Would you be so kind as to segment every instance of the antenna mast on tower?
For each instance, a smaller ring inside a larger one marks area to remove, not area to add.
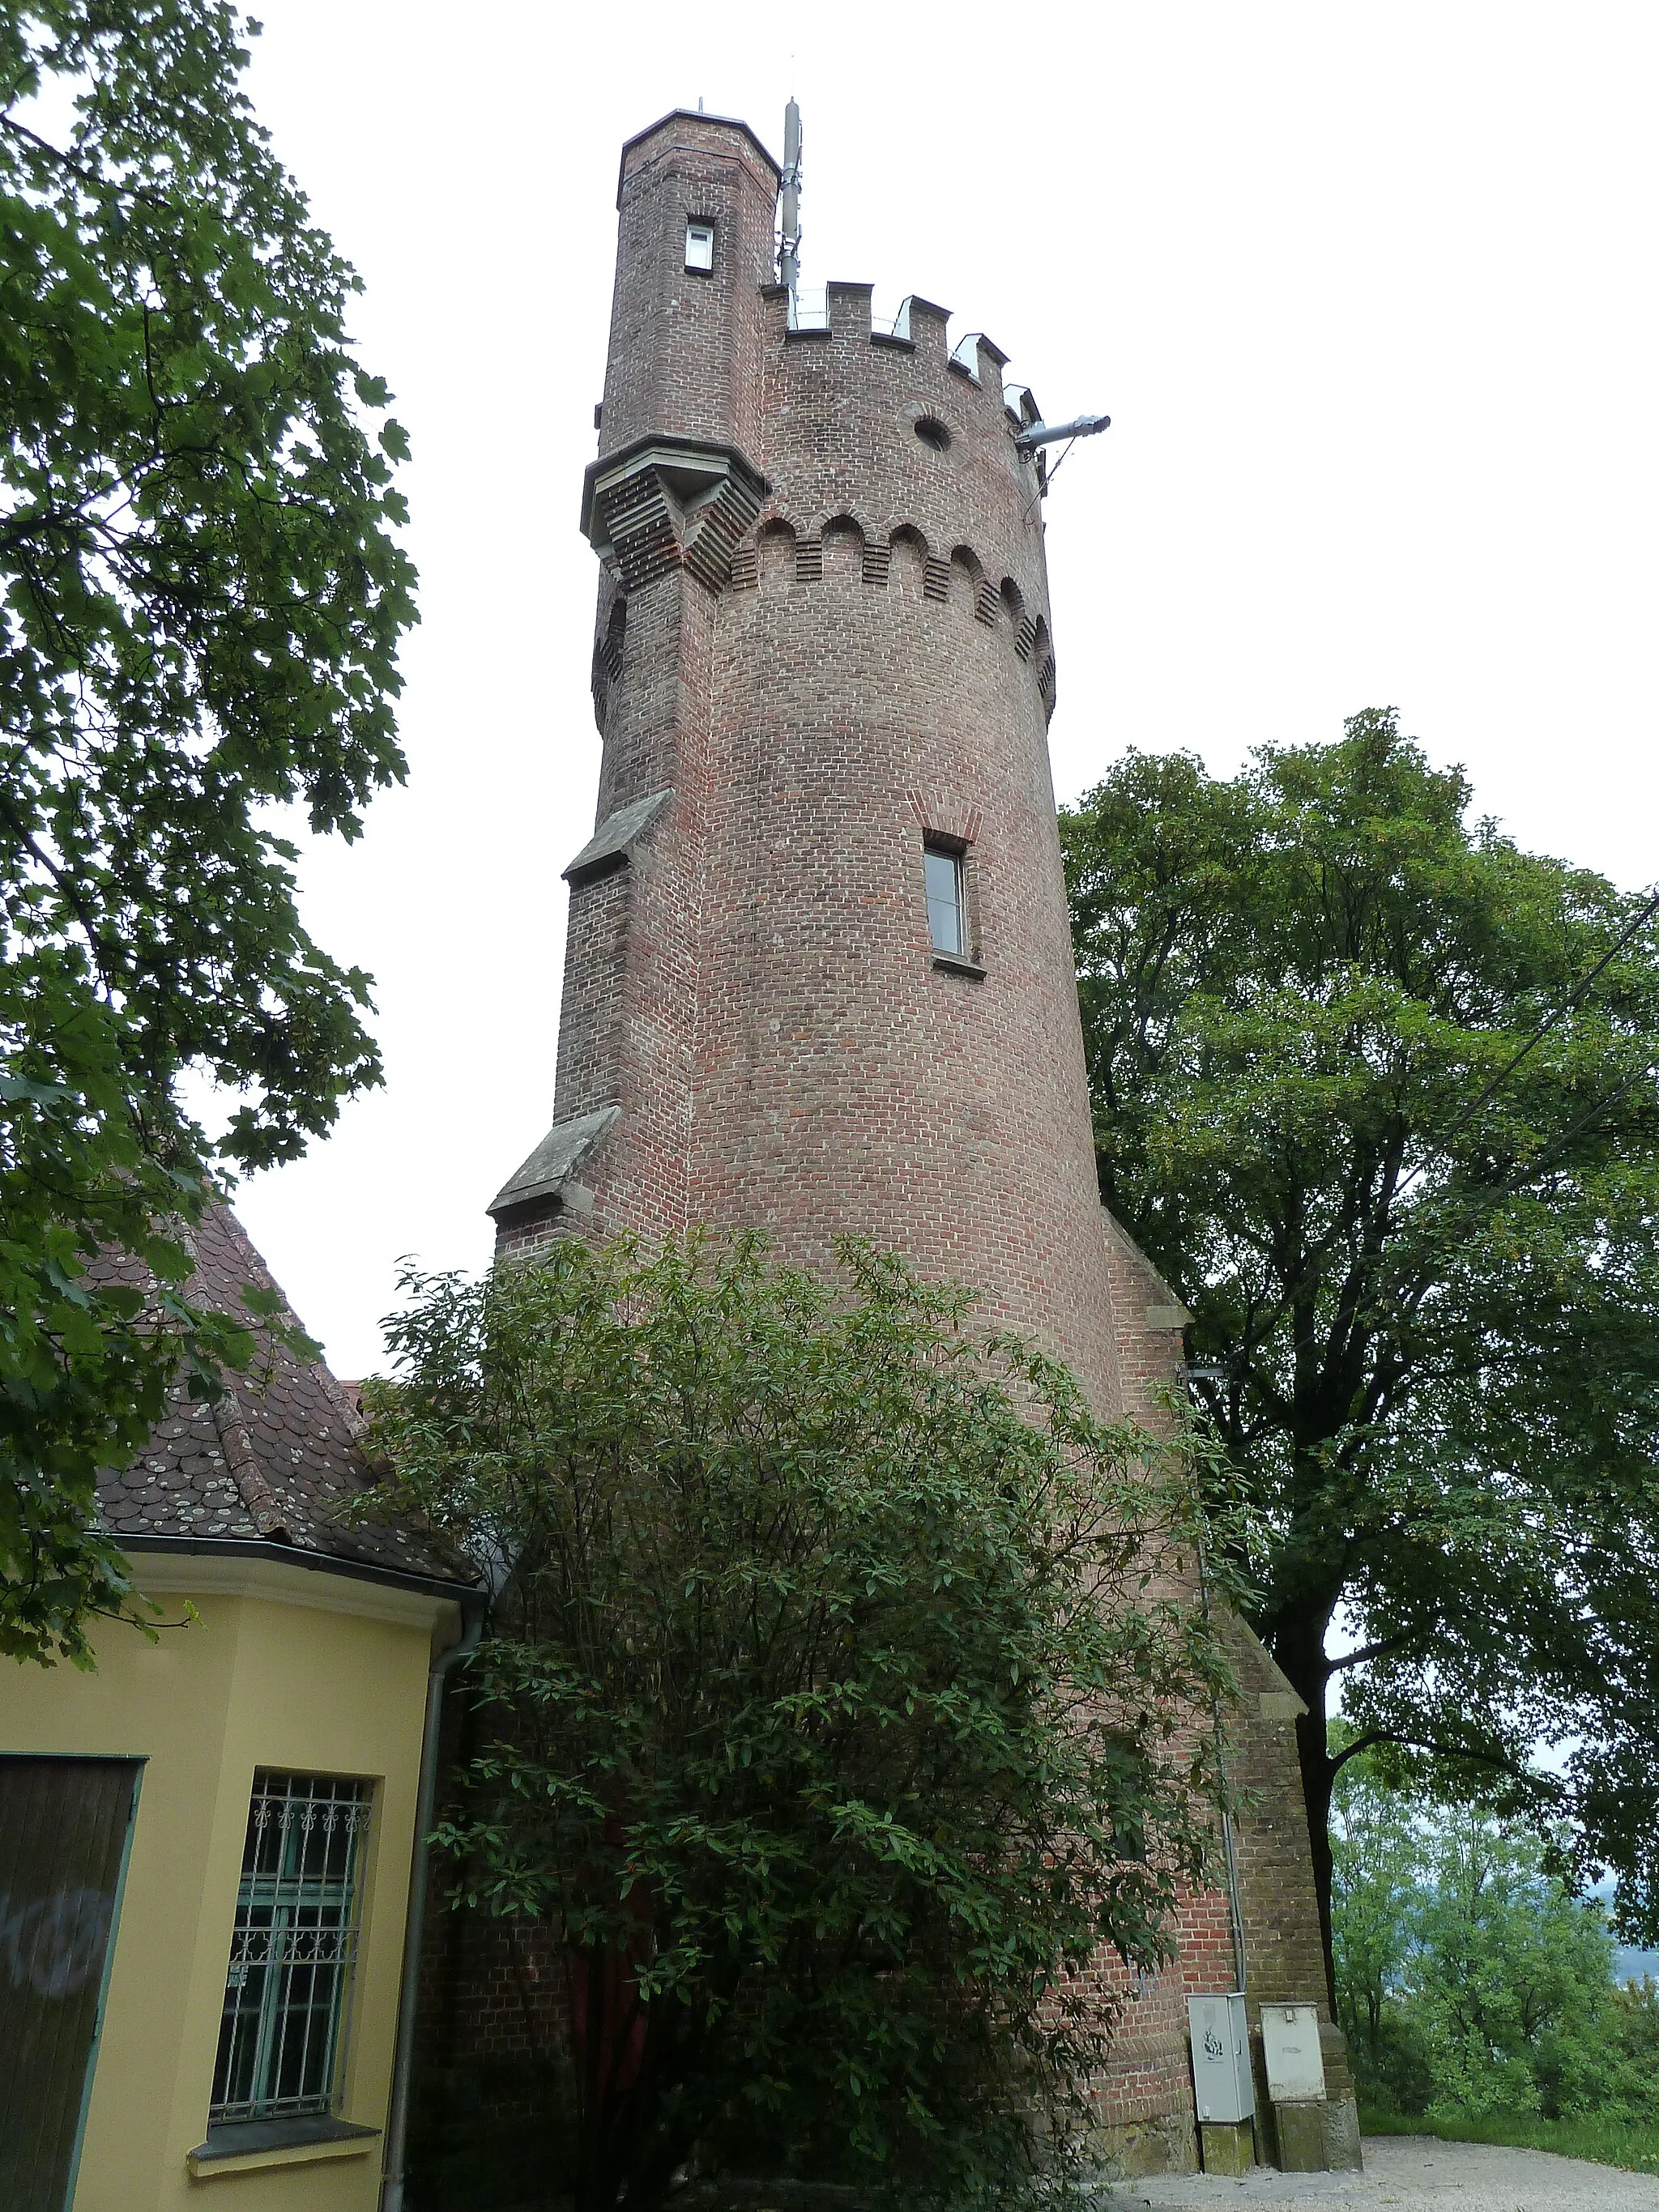
[[[796,319],[799,267],[800,220],[799,212],[802,132],[799,108],[792,94],[786,106],[783,167],[780,182],[780,241],[777,261],[779,283],[787,288],[789,298],[789,321],[793,326]]]

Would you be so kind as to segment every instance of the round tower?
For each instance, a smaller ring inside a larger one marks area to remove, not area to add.
[[[1103,1412],[1139,1410],[1179,1365],[1185,1311],[1100,1205],[1068,917],[1046,742],[1055,696],[1037,459],[1021,434],[1036,409],[1007,404],[1001,351],[981,333],[948,352],[946,310],[912,296],[891,330],[872,327],[869,285],[830,284],[823,323],[805,327],[773,274],[779,166],[742,122],[677,111],[629,142],[621,158],[618,259],[598,455],[584,477],[580,522],[602,564],[592,675],[603,745],[595,832],[563,872],[571,892],[553,1127],[491,1203],[503,1252],[572,1231],[764,1229],[785,1259],[820,1267],[848,1231],[977,1290],[983,1314],[1065,1359]],[[1328,2006],[1292,1731],[1299,1701],[1242,1623],[1237,1780],[1255,1794],[1225,1894],[1193,1897],[1182,1912],[1179,1966],[1146,1987],[1102,1961],[1102,2001],[1130,1999],[1098,2100],[1107,2140],[1131,2166],[1192,2165],[1197,2140],[1185,2001],[1249,1982],[1259,2063],[1261,2003],[1318,2002],[1334,2100],[1353,2111]]]
[[[988,1312],[1066,1358],[1105,1407],[1124,1399],[1045,733],[1054,696],[1038,470],[1002,390],[1003,353],[982,336],[947,354],[945,310],[912,297],[893,331],[872,329],[868,285],[831,284],[823,327],[795,327],[788,294],[771,282],[777,167],[743,124],[677,112],[629,142],[622,158],[618,262],[599,454],[585,481],[581,522],[602,562],[593,689],[604,745],[596,835],[570,864],[571,907],[554,1128],[492,1208],[508,1244],[540,1237],[580,1212],[599,1230],[763,1227],[787,1258],[822,1261],[838,1232],[857,1231],[981,1291]]]

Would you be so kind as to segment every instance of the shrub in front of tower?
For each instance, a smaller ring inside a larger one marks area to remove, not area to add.
[[[788,2172],[963,2204],[1050,2194],[1087,2156],[1090,2088],[1115,2018],[1090,1973],[1105,1951],[1150,1970],[1164,1961],[1177,1890],[1204,1873],[1213,1816],[1209,1717],[1231,1681],[1219,1640],[1187,1601],[1205,1471],[1187,1439],[1096,1420],[1065,1371],[1018,1342],[975,1334],[967,1294],[921,1283],[896,1259],[848,1243],[832,1284],[773,1267],[763,1242],[690,1240],[656,1255],[568,1240],[482,1281],[416,1277],[391,1330],[398,1374],[368,1393],[386,1492],[511,1567],[489,1634],[466,1674],[470,1741],[441,1832],[456,1910],[541,1923],[566,1965],[568,2039],[557,2057],[568,2137],[554,2185],[584,2212],[648,2206],[733,2172]]]

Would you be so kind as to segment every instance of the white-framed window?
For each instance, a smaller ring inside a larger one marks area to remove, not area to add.
[[[714,263],[714,225],[708,221],[689,221],[686,227],[685,250],[685,267],[689,271],[712,272]]]
[[[371,1784],[361,1780],[259,1769],[252,1790],[210,2113],[215,2124],[330,2113],[337,2100],[352,1979],[359,1938],[363,1848],[370,1814]]]
[[[963,854],[960,850],[930,842],[924,848],[925,884],[931,941],[935,951],[966,958],[969,951]]]

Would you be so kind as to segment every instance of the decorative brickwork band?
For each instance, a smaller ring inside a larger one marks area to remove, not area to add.
[[[606,538],[618,562],[627,588],[636,591],[679,564],[680,552],[675,520],[665,486],[656,471],[646,465],[605,488],[596,504],[596,512],[601,516]]]
[[[684,566],[708,589],[716,592],[733,581],[732,567],[738,544],[755,522],[762,499],[760,481],[733,472],[722,478],[717,492],[691,516],[691,534],[684,553]]]

